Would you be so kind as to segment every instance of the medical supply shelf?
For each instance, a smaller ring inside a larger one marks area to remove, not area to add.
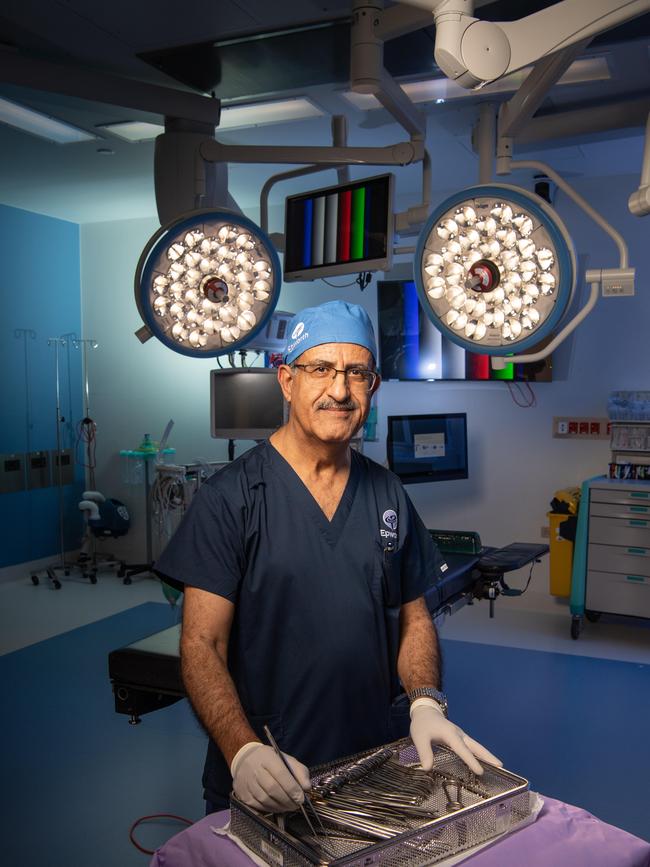
[[[611,436],[610,444],[611,452],[610,477],[613,477],[614,468],[621,475],[620,469],[622,465],[627,476],[644,480],[650,479],[650,421],[643,419],[633,420],[610,420]]]
[[[650,480],[620,480],[598,476],[583,482],[577,530],[571,592],[571,636],[578,639],[584,616],[595,621],[602,612],[650,619]]]

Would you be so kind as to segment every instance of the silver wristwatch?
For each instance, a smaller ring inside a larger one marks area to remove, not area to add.
[[[408,693],[408,698],[411,705],[417,698],[432,698],[440,707],[445,717],[448,715],[448,704],[447,697],[440,691],[431,687],[418,687],[409,692]]]

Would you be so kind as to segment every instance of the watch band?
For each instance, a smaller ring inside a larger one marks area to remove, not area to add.
[[[431,687],[419,687],[408,692],[408,698],[411,705],[417,698],[429,698],[434,700],[440,707],[445,717],[447,717],[448,707],[447,697],[440,691]]]

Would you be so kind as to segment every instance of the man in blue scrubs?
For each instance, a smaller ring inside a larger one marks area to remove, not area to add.
[[[393,702],[405,689],[410,699],[410,731],[424,767],[432,767],[432,743],[446,743],[477,773],[483,773],[477,758],[498,764],[495,757],[446,719],[446,703],[440,689],[439,644],[422,594],[438,580],[439,555],[396,475],[350,448],[351,439],[364,423],[377,385],[375,338],[369,317],[362,307],[335,300],[297,314],[288,327],[289,339],[277,379],[290,408],[289,421],[266,441],[241,456],[202,485],[182,524],[156,565],[157,570],[185,583],[181,654],[184,683],[193,706],[210,737],[203,781],[208,810],[227,807],[230,790],[254,809],[277,812],[295,809],[310,785],[307,767],[371,748],[406,734],[408,719],[396,725]],[[293,768],[293,778],[265,740],[262,729],[267,724]]]

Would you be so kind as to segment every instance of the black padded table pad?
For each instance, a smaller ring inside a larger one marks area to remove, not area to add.
[[[180,625],[175,625],[165,630],[158,632],[125,647],[112,651],[109,655],[109,677],[117,684],[139,686],[143,686],[152,691],[159,690],[169,693],[174,693],[181,697],[185,695],[181,676],[179,651]]]

